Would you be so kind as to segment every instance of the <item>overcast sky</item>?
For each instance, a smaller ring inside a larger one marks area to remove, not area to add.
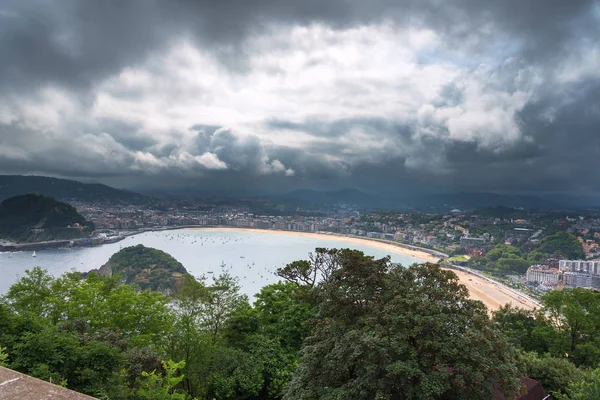
[[[0,173],[37,174],[100,182],[133,189],[187,189],[205,193],[271,193],[303,188],[330,189],[354,187],[368,191],[394,194],[416,191],[469,191],[600,194],[600,1],[554,0],[211,0],[197,1],[3,0],[0,4]]]

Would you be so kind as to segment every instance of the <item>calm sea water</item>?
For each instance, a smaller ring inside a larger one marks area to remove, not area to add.
[[[117,243],[95,247],[68,249],[50,249],[37,252],[37,257],[32,257],[32,252],[0,253],[0,294],[6,293],[10,286],[22,276],[25,270],[40,266],[56,277],[70,270],[85,271],[99,267],[106,263],[110,256],[124,247],[140,244],[162,250],[170,254],[184,265],[188,272],[195,276],[206,275],[210,279],[222,271],[221,263],[233,275],[238,277],[243,292],[251,298],[265,285],[276,282],[280,279],[274,275],[276,269],[296,260],[307,259],[309,253],[317,247],[340,248],[353,248],[376,257],[391,256],[393,262],[409,265],[419,260],[399,253],[337,240],[334,236],[308,237],[272,233],[207,230],[181,230],[150,232],[133,236]]]

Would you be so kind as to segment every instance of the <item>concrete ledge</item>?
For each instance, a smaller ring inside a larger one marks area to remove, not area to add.
[[[0,400],[16,399],[39,400],[94,400],[95,398],[64,388],[42,380],[2,367],[0,367]]]

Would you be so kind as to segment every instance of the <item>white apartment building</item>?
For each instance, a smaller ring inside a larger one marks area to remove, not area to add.
[[[592,260],[588,261],[582,260],[559,260],[559,269],[564,272],[576,272],[585,273],[593,275],[600,275],[600,260]]]
[[[527,272],[526,277],[527,282],[532,283],[536,283],[541,284],[546,283],[550,285],[557,285],[559,282],[559,271],[555,269],[549,269],[541,266],[535,265],[528,268]]]
[[[563,272],[563,283],[568,287],[592,288],[596,289],[600,288],[600,276],[592,275],[583,273],[571,272]]]

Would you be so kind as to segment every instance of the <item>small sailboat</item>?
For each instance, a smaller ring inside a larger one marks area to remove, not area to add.
[[[34,251],[33,250],[32,257],[36,257],[36,252]]]

